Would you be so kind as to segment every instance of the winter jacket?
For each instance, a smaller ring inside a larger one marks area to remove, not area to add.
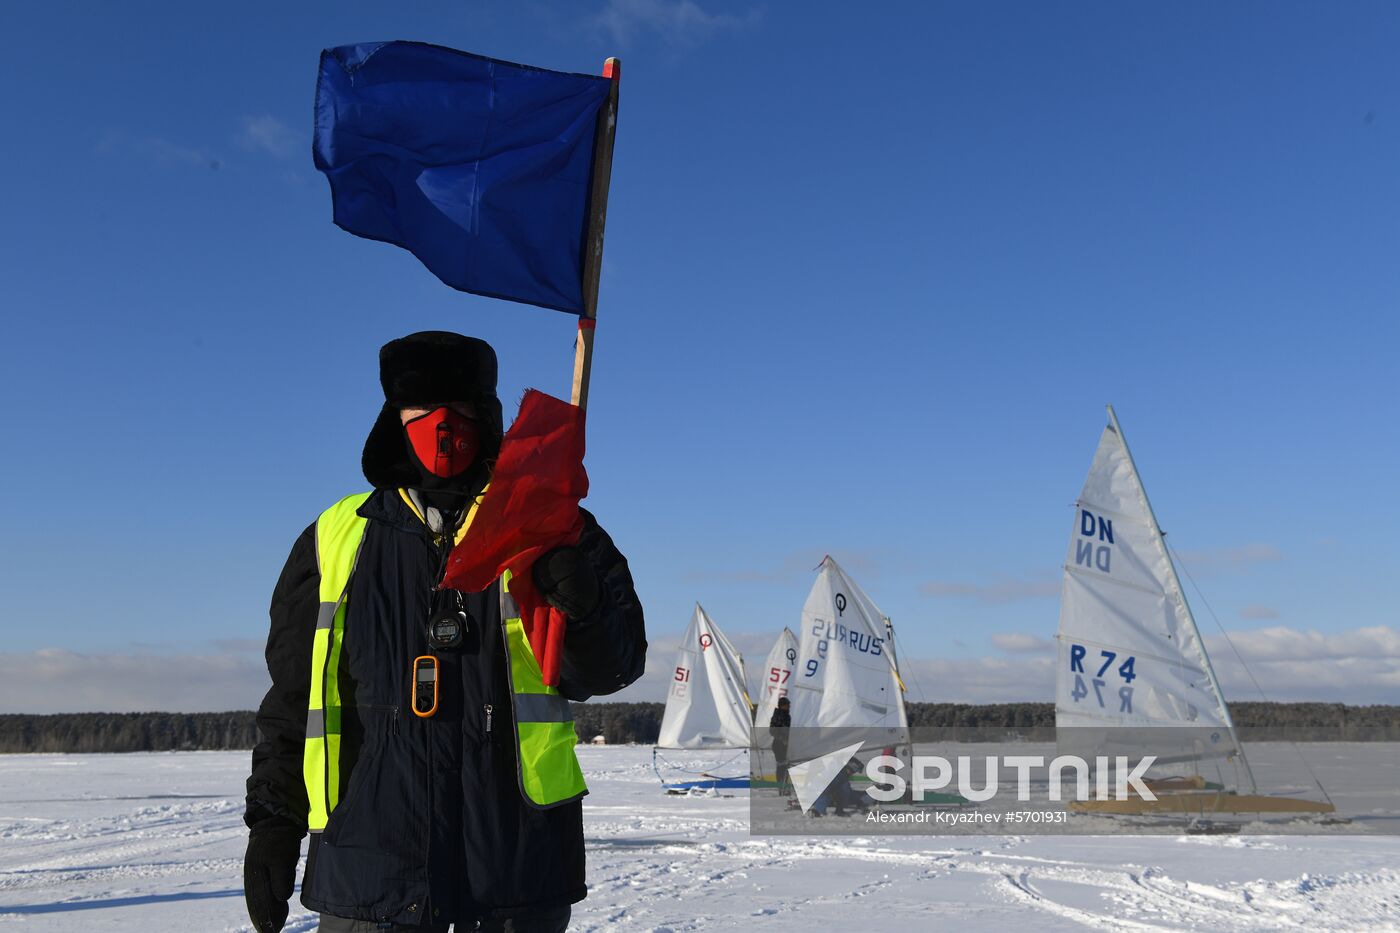
[[[585,896],[582,812],[578,801],[538,810],[520,795],[500,609],[499,581],[482,594],[463,594],[471,623],[462,647],[437,652],[441,666],[439,710],[430,719],[419,719],[407,708],[412,659],[427,652],[424,629],[442,564],[443,546],[395,489],[377,489],[358,511],[368,522],[349,592],[340,673],[343,714],[339,801],[322,833],[313,834],[301,902],[312,910],[356,919],[413,924],[460,922],[578,901]],[[302,768],[319,581],[313,524],[296,541],[273,594],[267,660],[273,683],[258,713],[261,742],[254,751],[245,818],[251,828],[276,823],[306,828],[308,807]],[[597,569],[602,586],[601,604],[589,617],[569,620],[559,691],[573,701],[615,692],[641,676],[646,650],[643,616],[625,559],[586,511],[581,548]]]
[[[788,755],[789,737],[788,731],[792,723],[790,711],[779,707],[774,709],[770,718],[769,727],[771,731],[772,746],[779,763],[785,765]]]

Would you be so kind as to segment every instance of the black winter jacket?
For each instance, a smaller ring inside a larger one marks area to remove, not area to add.
[[[586,895],[581,802],[537,810],[521,798],[499,607],[499,581],[482,594],[464,594],[473,625],[463,647],[438,653],[442,668],[439,711],[432,719],[418,719],[407,707],[412,659],[427,652],[424,629],[441,560],[440,544],[395,490],[379,489],[358,510],[369,521],[348,596],[340,676],[344,709],[340,798],[323,833],[313,835],[301,900],[307,908],[348,918],[411,924],[459,922],[581,900]],[[274,592],[266,656],[273,683],[257,714],[261,740],[254,751],[245,819],[251,829],[284,825],[306,829],[309,806],[302,773],[313,636],[319,600],[314,524],[297,539]],[[590,617],[569,621],[559,690],[574,701],[617,691],[641,676],[646,648],[643,617],[626,561],[589,513],[580,546],[599,572],[603,601]]]

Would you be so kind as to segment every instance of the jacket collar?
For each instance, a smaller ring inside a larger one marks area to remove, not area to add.
[[[357,511],[360,516],[371,521],[377,521],[400,530],[416,534],[422,534],[428,531],[428,525],[420,506],[412,492],[406,488],[390,489],[379,488],[375,490]],[[478,496],[457,531],[456,542],[460,542],[475,516],[482,497]]]
[[[402,531],[421,535],[427,527],[395,488],[377,488],[357,511],[360,516],[370,521],[378,522]]]

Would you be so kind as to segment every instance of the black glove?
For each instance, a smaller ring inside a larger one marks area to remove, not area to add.
[[[261,933],[280,933],[288,915],[290,899],[293,893],[296,869],[300,854],[302,830],[281,823],[265,826],[261,825],[251,830],[244,863],[244,881],[246,905],[255,929]]]
[[[591,614],[600,604],[602,593],[596,570],[580,549],[570,546],[561,546],[546,552],[534,564],[532,573],[534,582],[540,593],[550,605],[564,613],[571,619],[581,619]]]

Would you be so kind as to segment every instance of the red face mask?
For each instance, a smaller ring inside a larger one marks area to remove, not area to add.
[[[475,461],[480,448],[479,430],[476,422],[447,407],[442,407],[404,423],[404,429],[412,450],[423,466],[434,475],[443,478],[450,478],[467,470]]]

